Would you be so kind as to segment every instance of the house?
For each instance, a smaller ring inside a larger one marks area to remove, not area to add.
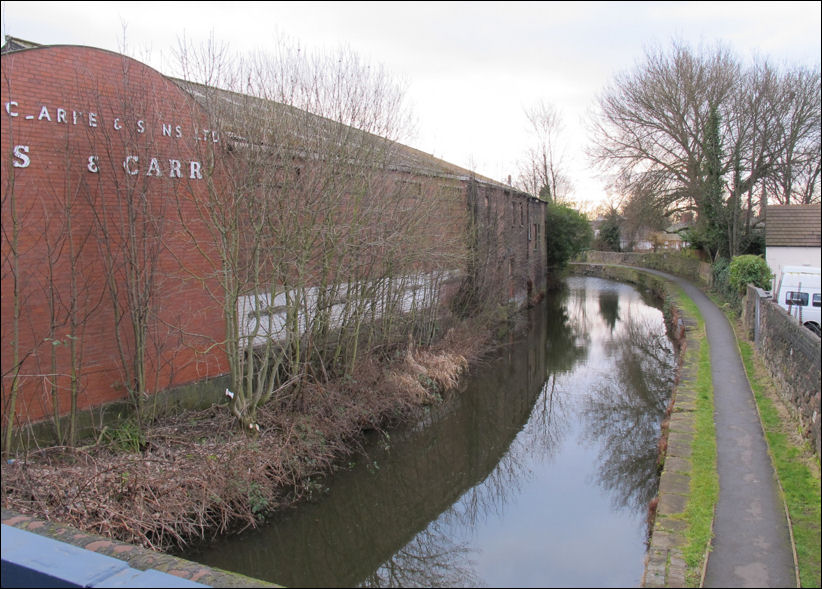
[[[818,204],[800,205],[770,205],[765,208],[765,228],[766,260],[775,277],[772,289],[778,284],[783,268],[787,266],[807,266],[819,268],[822,264],[822,205]]]

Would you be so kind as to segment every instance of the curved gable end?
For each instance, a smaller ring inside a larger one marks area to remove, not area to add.
[[[15,412],[32,420],[55,413],[65,413],[73,397],[79,409],[154,391],[226,371],[219,354],[203,354],[202,338],[220,338],[219,325],[193,320],[215,304],[202,277],[211,272],[205,256],[191,257],[191,235],[201,229],[193,221],[183,226],[180,219],[195,219],[207,190],[202,167],[218,138],[203,129],[204,113],[184,91],[157,71],[133,59],[104,50],[74,46],[41,46],[5,52],[2,57],[2,220],[3,224],[2,349],[4,413],[11,397],[18,396]],[[199,280],[190,279],[192,266],[199,266]]]

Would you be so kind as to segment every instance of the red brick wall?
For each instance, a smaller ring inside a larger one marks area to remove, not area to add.
[[[15,413],[32,422],[52,412],[50,393],[53,385],[59,386],[61,414],[69,407],[70,341],[76,342],[80,382],[79,407],[85,408],[123,397],[126,389],[117,385],[127,378],[119,350],[132,358],[133,336],[129,314],[129,284],[148,288],[148,354],[146,360],[149,393],[227,371],[219,352],[205,350],[222,336],[215,270],[207,257],[192,249],[191,231],[199,244],[207,243],[196,205],[206,195],[206,180],[197,178],[201,147],[213,138],[203,132],[197,108],[181,90],[153,69],[121,55],[91,48],[56,46],[11,53],[2,56],[2,361],[3,419],[5,424],[8,397],[15,377],[22,388]],[[19,371],[14,367],[14,340],[19,345]],[[19,230],[17,248],[13,248],[15,217]],[[15,299],[19,304],[19,324],[15,327]],[[109,285],[119,292],[116,306]]]
[[[524,303],[528,296],[535,296],[545,289],[546,262],[545,243],[545,203],[515,189],[487,183],[476,183],[476,220],[480,225],[480,236],[486,243],[491,256],[485,261],[483,273],[487,274],[486,283],[496,285],[502,290],[497,293],[507,300],[514,300]]]
[[[3,425],[13,382],[19,383],[18,424],[52,415],[52,387],[59,391],[59,414],[68,412],[72,367],[78,368],[80,410],[127,397],[123,383],[131,377],[134,343],[130,312],[142,306],[129,296],[137,285],[147,294],[146,394],[224,373],[229,369],[220,345],[225,333],[219,278],[219,258],[213,248],[218,236],[210,231],[205,204],[210,195],[206,176],[199,178],[198,167],[206,166],[208,149],[223,147],[218,136],[206,130],[205,115],[178,86],[151,68],[118,54],[92,48],[56,46],[5,54],[2,59],[2,355]],[[493,287],[495,298],[525,300],[526,293],[543,289],[545,272],[544,205],[510,188],[479,182],[474,194],[467,180],[396,172],[374,181],[380,198],[396,198],[396,209],[380,208],[383,246],[425,251],[425,256],[407,256],[408,267],[391,267],[394,273],[429,271],[464,264],[469,211],[482,223],[485,249],[484,280]],[[75,342],[78,359],[72,363],[70,342]],[[343,203],[333,215],[351,214]],[[15,366],[14,345],[19,351],[19,363]],[[15,324],[15,304],[19,305],[19,321]],[[217,166],[230,160],[217,157]]]

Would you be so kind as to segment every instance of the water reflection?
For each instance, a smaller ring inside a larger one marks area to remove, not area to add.
[[[528,335],[506,348],[501,357],[474,372],[468,388],[424,420],[427,425],[391,433],[391,445],[374,444],[354,468],[336,474],[327,497],[278,518],[271,525],[188,557],[201,562],[290,586],[619,586],[638,585],[644,550],[644,507],[655,489],[655,434],[670,391],[672,357],[658,310],[650,309],[633,288],[605,281],[572,278],[564,291],[531,313]]]
[[[435,521],[426,529],[415,536],[413,540],[401,548],[360,583],[360,587],[478,587],[484,586],[474,571],[471,551],[466,542],[456,546],[441,529],[441,525]]]
[[[583,413],[587,422],[586,437],[600,447],[600,460],[599,483],[610,492],[615,506],[637,510],[643,509],[655,495],[658,484],[657,462],[660,427],[674,382],[675,363],[673,349],[662,325],[643,316],[628,315],[623,321],[622,330],[605,345],[616,356],[615,372],[606,378],[585,403]]]
[[[609,290],[602,290],[599,295],[599,310],[602,317],[612,332],[614,329],[619,318],[619,297],[616,292]]]
[[[576,364],[584,360],[587,352],[587,347],[590,341],[590,336],[586,328],[587,309],[584,304],[585,298],[585,288],[582,284],[576,289],[575,296],[570,297],[571,292],[566,284],[544,302],[544,319],[546,331],[549,336],[546,341],[545,351],[546,355],[545,359],[547,375],[570,371]]]

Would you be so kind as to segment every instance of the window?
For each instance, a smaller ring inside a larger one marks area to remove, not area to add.
[[[786,293],[785,304],[792,305],[807,306],[809,301],[809,294],[806,292],[792,292],[790,291]]]
[[[821,307],[822,305],[822,294],[818,293],[814,293],[813,295],[812,304],[813,307]]]
[[[446,200],[455,202],[459,202],[463,198],[464,194],[464,190],[460,187],[457,186],[441,185],[439,189],[439,194],[440,198]]]
[[[422,187],[420,182],[402,180],[398,180],[397,183],[397,192],[399,196],[417,199],[421,197],[422,193]]]

